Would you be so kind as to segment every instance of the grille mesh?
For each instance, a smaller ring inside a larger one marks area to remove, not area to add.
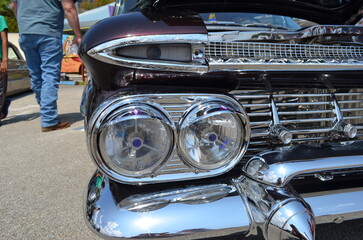
[[[363,47],[357,46],[338,46],[316,45],[292,44],[261,43],[237,42],[210,42],[205,49],[207,56],[213,58],[242,58],[258,60],[283,59],[289,59],[305,61],[316,59],[333,60],[346,60],[350,61],[355,60],[363,60]]]
[[[289,130],[290,130],[294,137],[292,143],[297,144],[321,143],[331,141],[330,134],[336,119],[332,96],[327,90],[305,90],[298,93],[277,92],[272,95],[278,109],[278,114],[281,124]],[[241,103],[245,107],[251,121],[252,131],[251,141],[249,149],[245,157],[246,159],[263,150],[273,147],[269,145],[268,136],[269,125],[272,124],[271,104],[270,95],[262,95],[254,96],[249,93],[234,92],[235,96]],[[338,102],[345,121],[356,126],[358,130],[357,139],[363,139],[363,96],[362,89],[356,89],[356,90],[343,93],[336,93],[335,96]]]
[[[281,124],[292,132],[294,138],[292,144],[322,143],[331,141],[330,133],[336,119],[334,109],[332,102],[332,95],[325,90],[319,89],[306,89],[308,90],[274,92],[272,95],[278,110],[278,114]],[[271,103],[270,94],[256,92],[233,91],[229,93],[240,102],[245,108],[251,123],[251,142],[244,158],[244,162],[254,155],[260,152],[274,147],[269,142],[269,127],[272,123]],[[339,104],[344,120],[354,125],[358,128],[358,133],[356,139],[363,139],[363,89],[355,89],[348,92],[335,93],[335,97]],[[184,114],[189,107],[196,103],[197,93],[195,96],[171,95],[167,97],[161,96],[154,100],[170,113],[177,126],[183,114]],[[190,173],[194,171],[180,160],[175,150],[168,162],[158,174],[167,174]]]

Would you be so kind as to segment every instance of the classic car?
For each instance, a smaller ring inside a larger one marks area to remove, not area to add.
[[[106,239],[219,239],[223,238],[280,240],[295,239],[312,240],[323,225],[363,219],[363,27],[354,25],[362,18],[363,0],[191,0],[117,0],[113,16],[94,25],[85,35],[80,46],[79,53],[91,77],[84,91],[81,107],[85,120],[86,139],[90,157],[97,167],[87,186],[84,201],[84,213],[87,224],[94,233]],[[302,28],[295,19],[318,24]]]

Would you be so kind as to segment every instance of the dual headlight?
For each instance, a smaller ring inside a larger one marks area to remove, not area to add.
[[[235,102],[214,98],[207,98],[189,107],[179,122],[175,123],[168,112],[160,105],[152,101],[128,98],[128,100],[114,100],[100,107],[95,113],[91,119],[88,131],[90,135],[88,139],[91,153],[99,168],[114,179],[126,182],[138,182],[134,179],[151,179],[155,181],[174,180],[163,177],[156,179],[174,151],[178,154],[180,159],[194,171],[199,173],[199,177],[193,172],[194,178],[207,176],[200,173],[207,172],[216,175],[229,170],[242,158],[247,148],[250,132],[248,119],[242,107]]]

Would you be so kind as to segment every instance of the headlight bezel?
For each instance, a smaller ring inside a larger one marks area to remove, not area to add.
[[[179,154],[184,161],[190,166],[196,169],[209,171],[219,169],[229,169],[237,164],[241,159],[247,150],[250,137],[250,125],[248,117],[243,107],[239,104],[219,99],[208,99],[192,106],[185,114],[179,125],[177,137],[177,145]],[[229,159],[224,159],[224,160],[214,164],[204,164],[200,162],[193,161],[187,153],[185,147],[181,147],[183,144],[183,138],[187,128],[193,124],[206,119],[227,114],[231,115],[236,122],[236,123],[241,125],[241,137],[237,140],[241,142],[237,145],[237,150],[234,150],[234,156]]]
[[[158,105],[151,102],[145,102],[132,99],[124,99],[114,98],[104,103],[92,114],[91,119],[88,125],[87,134],[87,144],[89,152],[93,159],[99,169],[114,180],[126,182],[137,182],[137,179],[150,178],[154,178],[156,171],[164,166],[174,148],[174,143],[176,138],[175,134],[176,130],[174,123],[165,110],[159,107]],[[132,174],[126,171],[119,171],[122,169],[113,166],[108,159],[105,159],[102,148],[102,144],[100,144],[100,139],[101,135],[111,120],[120,117],[120,112],[126,112],[135,108],[144,110],[148,109],[150,115],[141,117],[143,118],[148,117],[158,119],[168,130],[171,134],[169,139],[171,147],[165,155],[165,158],[156,162],[154,167],[146,169],[143,171],[136,171]]]
[[[132,95],[126,95],[121,93],[114,95],[97,107],[88,120],[86,132],[87,146],[92,159],[98,168],[100,170],[112,179],[118,182],[129,184],[144,184],[170,182],[199,179],[217,176],[227,172],[233,168],[242,157],[245,151],[239,153],[241,158],[220,167],[221,168],[207,170],[196,167],[188,163],[178,155],[177,143],[178,135],[178,125],[187,112],[203,103],[217,100],[224,103],[243,115],[246,122],[246,127],[249,126],[249,120],[242,105],[234,98],[224,94],[188,93],[158,93],[158,95],[145,92],[144,94]],[[151,173],[140,176],[126,176],[109,168],[105,165],[99,152],[96,139],[102,122],[106,119],[108,114],[121,106],[127,106],[136,102],[157,108],[166,117],[166,121],[173,131],[173,148],[172,152],[166,161],[165,161]],[[250,131],[247,127],[246,135],[244,141],[246,149],[249,143]],[[177,114],[169,108],[175,108],[179,109]]]

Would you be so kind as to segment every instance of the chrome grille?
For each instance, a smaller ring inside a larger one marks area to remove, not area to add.
[[[242,58],[259,60],[282,59],[289,59],[305,61],[309,61],[315,59],[338,60],[363,60],[363,47],[357,46],[337,46],[317,45],[295,44],[260,43],[238,42],[210,42],[205,49],[207,56],[213,58]]]
[[[274,147],[270,145],[268,140],[269,134],[269,126],[273,123],[271,109],[271,98],[272,96],[277,106],[280,123],[289,130],[290,130],[294,137],[292,143],[297,144],[321,143],[331,141],[330,134],[336,120],[335,110],[333,104],[332,94],[325,90],[318,90],[304,90],[297,92],[276,92],[272,94],[257,94],[255,95],[250,92],[234,92],[232,93],[239,102],[245,107],[251,122],[252,132],[250,146],[245,158],[246,159],[261,151]],[[334,94],[338,102],[345,121],[356,126],[359,131],[356,138],[363,139],[363,93],[362,89],[356,89],[352,91]]]
[[[272,123],[271,102],[271,96],[272,96],[278,109],[278,113],[281,124],[292,132],[294,137],[292,144],[322,143],[331,141],[330,135],[335,119],[335,112],[332,102],[332,95],[326,90],[314,89],[296,91],[290,90],[275,92],[271,95],[263,92],[249,91],[233,91],[229,93],[244,106],[250,119],[252,131],[250,144],[243,161],[247,160],[254,155],[262,151],[276,147],[271,145],[269,141],[269,127]],[[349,123],[354,124],[358,129],[357,139],[363,139],[363,89],[355,89],[354,91],[335,93],[335,97],[339,103],[344,119]],[[161,94],[157,97],[153,97],[154,102],[161,105],[172,117],[176,125],[178,125],[183,115],[191,106],[199,101],[201,96],[207,96],[204,94],[196,94],[192,95],[174,94]],[[158,172],[158,175],[163,175],[187,173],[192,173],[195,171],[180,160],[176,150],[175,149],[166,165]]]

